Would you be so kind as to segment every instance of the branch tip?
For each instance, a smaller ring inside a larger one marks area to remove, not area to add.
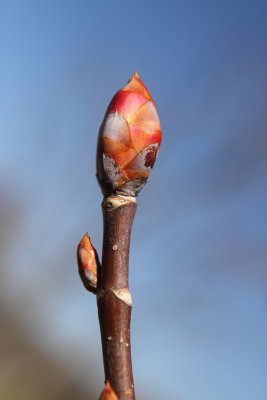
[[[136,71],[125,86],[115,94],[109,105],[100,128],[97,149],[97,178],[104,195],[119,194],[127,196],[137,196],[147,181],[157,157],[162,136],[159,118],[155,104],[148,90],[140,78],[139,74]]]

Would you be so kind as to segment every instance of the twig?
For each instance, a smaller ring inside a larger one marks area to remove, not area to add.
[[[128,286],[128,268],[130,237],[132,224],[136,209],[136,205],[135,198],[124,200],[122,204],[118,205],[114,205],[114,197],[104,199],[103,204],[104,231],[102,261],[101,279],[97,295],[98,299],[98,311],[101,331],[105,376],[121,400],[134,399],[134,388],[131,359],[130,336],[131,306],[132,308],[131,296]]]
[[[131,400],[135,398],[131,358],[130,327],[132,302],[128,284],[128,267],[131,229],[137,206],[136,197],[147,181],[157,156],[161,140],[161,134],[160,125],[155,105],[147,89],[136,72],[124,88],[119,91],[113,98],[109,106],[100,129],[97,152],[97,177],[104,196],[102,205],[104,225],[102,260],[102,267],[100,265],[96,251],[93,247],[88,236],[84,236],[78,247],[78,262],[80,274],[85,287],[97,295],[98,311],[101,333],[106,385],[100,400]]]

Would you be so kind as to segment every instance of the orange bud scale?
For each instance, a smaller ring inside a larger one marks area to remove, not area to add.
[[[101,396],[99,400],[118,400],[118,398],[114,391],[113,390],[108,380],[107,382],[104,389],[101,394]]]
[[[91,287],[96,288],[97,284],[97,268],[96,253],[92,245],[89,237],[87,233],[86,233],[81,240],[78,246],[77,252],[78,262],[80,274],[85,286],[89,285]]]

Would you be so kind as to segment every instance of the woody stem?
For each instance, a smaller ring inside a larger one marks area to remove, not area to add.
[[[132,225],[136,210],[137,205],[134,198],[123,196],[111,196],[104,199],[102,206],[103,210],[104,229],[101,274],[97,293],[98,305],[98,312],[101,332],[105,377],[106,381],[108,380],[120,400],[135,400],[131,356],[130,333],[131,309],[131,297],[128,285],[128,270],[130,239]]]

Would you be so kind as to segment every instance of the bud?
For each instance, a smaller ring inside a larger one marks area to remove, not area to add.
[[[94,248],[91,243],[90,239],[87,232],[83,237],[78,246],[77,253],[78,262],[79,270],[80,275],[85,287],[92,292],[96,292],[97,282],[97,271],[98,259],[97,254]]]
[[[127,84],[115,94],[108,108],[99,132],[97,155],[97,176],[104,195],[116,194],[120,194],[128,196],[136,196],[145,184],[156,159],[161,141],[161,132],[160,123],[155,105],[147,89],[136,71]]]
[[[112,388],[108,380],[103,391],[102,392],[99,400],[118,400],[118,398]]]

